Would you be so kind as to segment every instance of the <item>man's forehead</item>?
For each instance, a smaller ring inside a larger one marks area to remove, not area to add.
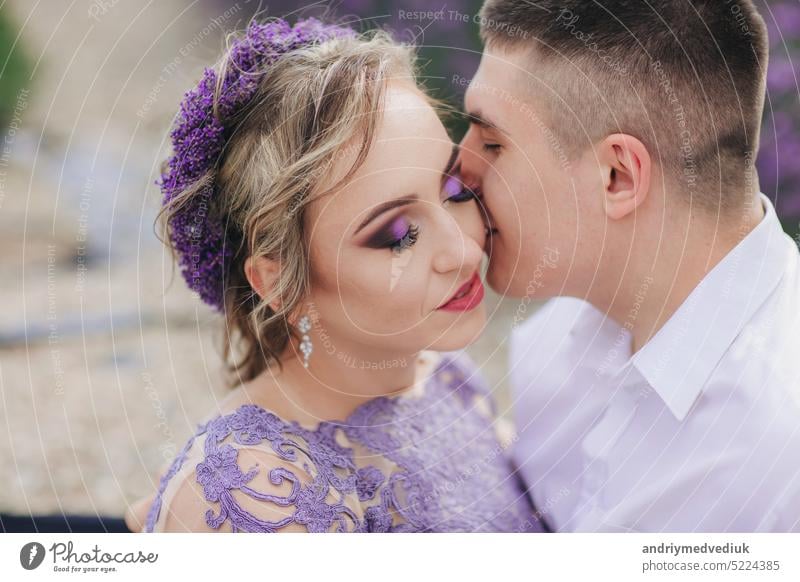
[[[471,116],[473,121],[484,127],[494,126],[503,131],[504,120],[515,109],[525,108],[531,100],[531,94],[525,87],[525,72],[520,69],[517,58],[510,60],[507,55],[488,54],[485,52],[480,65],[469,85],[465,94],[464,105],[466,113]]]
[[[505,81],[512,84],[517,79],[526,75],[532,63],[531,52],[530,48],[521,48],[496,49],[484,48],[476,75],[489,82],[499,84]]]
[[[478,95],[498,95],[510,97],[521,97],[526,93],[525,88],[534,80],[535,76],[530,70],[532,63],[529,51],[523,49],[495,50],[485,49],[478,68],[468,86],[467,93]]]

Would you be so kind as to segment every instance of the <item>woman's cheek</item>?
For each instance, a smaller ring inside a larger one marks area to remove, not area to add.
[[[380,289],[374,289],[368,302],[372,311],[381,320],[390,326],[389,332],[404,329],[417,319],[422,311],[425,299],[425,288],[429,277],[424,267],[426,259],[426,255],[423,249],[415,246],[397,255],[392,255],[390,271],[387,281],[382,284]]]
[[[348,269],[341,273],[339,296],[335,298],[351,324],[369,332],[381,332],[383,323],[389,317],[398,301],[400,290],[396,287],[394,291],[390,291],[390,266],[383,263],[390,262],[388,250],[383,261],[376,261],[374,257],[369,260],[362,259],[355,263],[361,267],[357,269]]]

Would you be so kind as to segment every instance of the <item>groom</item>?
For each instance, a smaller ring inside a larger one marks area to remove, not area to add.
[[[488,282],[499,293],[520,299],[510,346],[513,401],[518,436],[512,452],[543,519],[556,531],[800,531],[800,259],[797,246],[782,230],[770,200],[760,193],[755,165],[764,100],[768,44],[765,26],[750,0],[663,0],[653,4],[623,0],[487,0],[480,13],[484,55],[464,99],[471,125],[462,143],[462,168],[467,182],[481,193],[494,229],[489,246]],[[555,297],[534,315],[522,323],[530,302]]]

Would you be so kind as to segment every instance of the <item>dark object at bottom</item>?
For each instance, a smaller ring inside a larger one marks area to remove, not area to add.
[[[0,532],[5,533],[131,533],[122,517],[66,514],[34,515],[15,515],[0,513]]]

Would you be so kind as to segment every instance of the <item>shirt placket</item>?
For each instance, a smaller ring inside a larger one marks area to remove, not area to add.
[[[608,480],[610,470],[609,459],[610,455],[631,423],[646,391],[646,383],[636,370],[627,368],[607,379],[609,391],[612,395],[602,415],[584,439],[581,447],[583,466],[582,483],[580,494],[579,512],[599,512],[603,501],[604,489]]]

